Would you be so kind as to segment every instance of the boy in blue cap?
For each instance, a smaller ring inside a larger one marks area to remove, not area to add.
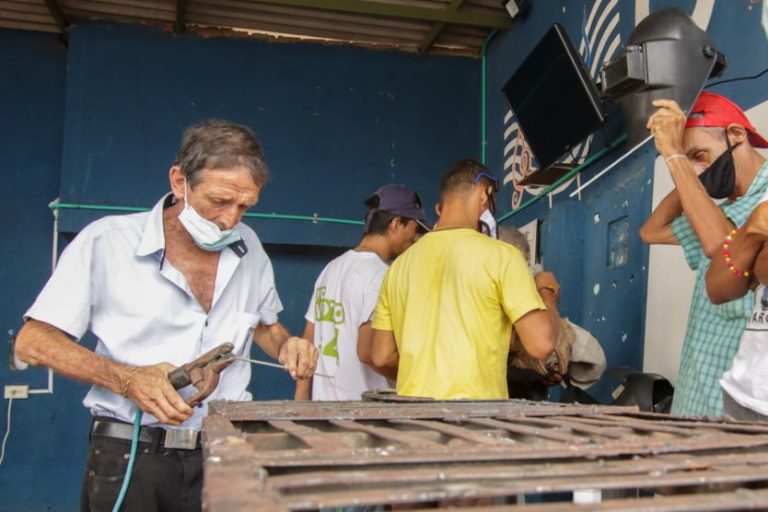
[[[428,231],[426,218],[419,195],[404,185],[390,184],[381,187],[365,201],[368,211],[365,219],[364,236],[358,245],[330,262],[318,276],[306,316],[305,338],[313,341],[320,354],[317,371],[321,374],[332,375],[333,379],[319,377],[297,381],[296,400],[360,400],[363,391],[393,387],[396,369],[378,373],[370,367],[370,345],[372,334],[370,324],[378,299],[380,287],[389,263],[411,246],[422,232]]]

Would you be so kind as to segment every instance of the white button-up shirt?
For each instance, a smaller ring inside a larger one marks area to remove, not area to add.
[[[211,310],[207,314],[195,299],[185,278],[164,256],[163,208],[170,205],[172,197],[168,195],[156,204],[150,212],[130,215],[105,217],[85,227],[65,250],[54,273],[25,316],[53,325],[79,340],[89,329],[99,339],[95,351],[104,357],[132,365],[148,365],[165,362],[178,366],[193,360],[224,342],[234,342],[236,355],[249,357],[254,328],[260,323],[270,325],[275,323],[282,306],[275,288],[272,265],[254,231],[242,223],[235,226],[243,240],[223,250],[218,265]],[[181,427],[200,430],[202,417],[207,415],[207,400],[251,400],[251,394],[245,390],[251,378],[250,364],[237,361],[222,372],[219,386]],[[93,415],[108,416],[131,423],[137,408],[131,401],[100,386],[93,386],[83,401]],[[158,425],[157,418],[144,413],[142,425]],[[183,397],[191,396],[195,390],[191,387],[181,391]]]

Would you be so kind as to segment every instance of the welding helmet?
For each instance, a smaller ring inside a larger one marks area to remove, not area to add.
[[[688,15],[676,8],[667,8],[654,12],[639,23],[630,36],[624,52],[615,60],[601,68],[600,85],[603,97],[617,102],[627,131],[629,145],[634,146],[649,136],[646,126],[648,118],[656,111],[651,102],[658,99],[670,99],[676,101],[685,112],[689,111],[707,79],[720,75],[725,68],[725,56],[716,50],[708,36]]]

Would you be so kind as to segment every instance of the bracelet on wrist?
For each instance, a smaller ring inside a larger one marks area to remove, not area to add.
[[[665,158],[665,163],[668,164],[671,160],[678,159],[687,159],[687,155],[680,153],[675,153]]]
[[[730,252],[730,245],[733,240],[733,236],[737,233],[737,229],[733,229],[726,237],[722,245],[722,252],[723,258],[730,272],[736,276],[749,279],[751,273],[747,270],[744,270],[737,268],[731,259]]]
[[[128,374],[124,381],[122,389],[120,393],[123,397],[127,397],[128,390],[131,382],[134,376],[142,367],[134,367]]]

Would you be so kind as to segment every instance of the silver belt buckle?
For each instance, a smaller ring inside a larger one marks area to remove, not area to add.
[[[193,450],[196,448],[197,440],[199,433],[198,431],[189,429],[167,429],[165,433],[164,448],[173,449],[180,449]]]

